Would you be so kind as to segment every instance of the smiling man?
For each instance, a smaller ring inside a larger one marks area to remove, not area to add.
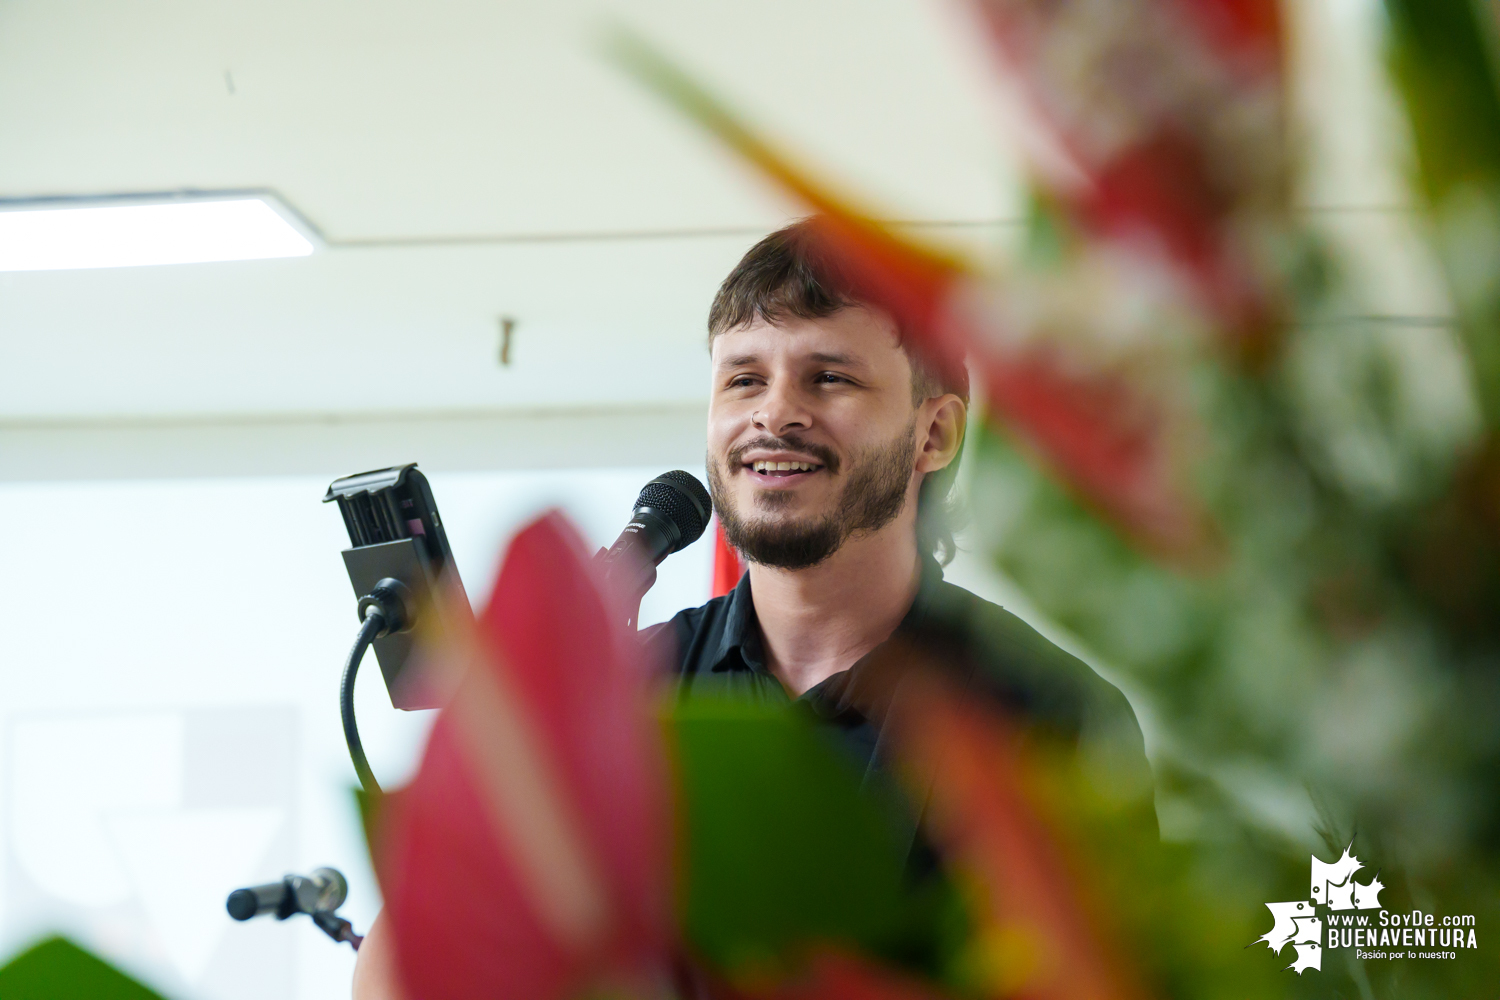
[[[1013,615],[943,580],[942,566],[955,552],[949,521],[951,494],[967,422],[968,382],[945,384],[909,350],[893,318],[853,296],[834,263],[819,254],[804,222],[769,235],[751,249],[723,282],[708,315],[712,376],[707,462],[712,500],[727,539],[749,566],[735,590],[649,630],[648,637],[676,668],[682,697],[706,690],[773,702],[800,701],[844,735],[870,778],[889,764],[865,675],[885,644],[897,638],[929,652],[978,695],[993,698],[1021,721],[1072,742],[1106,770],[1111,791],[1151,809],[1151,779],[1134,713],[1117,689]]]
[[[892,633],[911,606],[921,580],[917,517],[923,479],[953,466],[963,437],[966,388],[948,392],[911,364],[890,318],[859,305],[843,306],[825,316],[802,316],[769,303],[767,317],[735,298],[732,286],[713,315],[719,328],[713,339],[714,383],[709,426],[709,486],[726,538],[751,565],[745,588],[756,612],[766,670],[797,696],[847,668]],[[750,315],[743,319],[733,311],[738,305]]]
[[[879,652],[895,639],[931,654],[972,692],[1004,706],[1015,720],[1076,744],[1109,794],[1145,811],[1145,821],[1154,824],[1151,779],[1134,713],[1121,694],[1080,661],[1058,649],[1017,617],[943,580],[941,563],[956,551],[946,518],[967,419],[967,383],[945,385],[909,352],[893,319],[848,294],[830,262],[820,260],[800,223],[773,234],[754,246],[722,284],[708,317],[713,376],[707,458],[712,500],[728,540],[749,563],[735,591],[645,631],[642,638],[675,668],[682,698],[704,690],[773,703],[800,702],[839,734],[870,780],[886,781],[888,750],[866,676],[879,671]],[[360,950],[354,985],[354,1000],[399,1000],[385,924],[377,920]],[[909,868],[917,876],[937,863],[912,814]]]

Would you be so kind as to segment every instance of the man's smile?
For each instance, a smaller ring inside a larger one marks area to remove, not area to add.
[[[811,463],[796,461],[789,462],[785,461],[780,462],[760,460],[748,464],[755,472],[764,473],[809,472],[820,466]]]
[[[779,489],[796,486],[825,470],[826,466],[813,457],[803,453],[752,449],[740,456],[740,464],[751,481],[761,487]]]
[[[823,472],[836,472],[838,463],[837,457],[824,446],[801,442],[762,440],[732,450],[728,457],[729,468],[741,468],[749,481],[758,487],[775,490],[793,488],[809,481]]]

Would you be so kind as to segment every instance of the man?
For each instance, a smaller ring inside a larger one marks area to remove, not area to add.
[[[678,672],[683,696],[707,689],[770,701],[799,700],[844,734],[872,776],[887,765],[880,718],[862,678],[893,637],[936,655],[966,686],[1003,704],[1023,724],[1040,725],[1077,745],[1108,772],[1111,787],[1150,808],[1151,779],[1134,713],[1118,691],[1012,614],[944,581],[937,554],[951,560],[955,545],[946,520],[967,419],[968,382],[944,385],[908,348],[891,317],[854,299],[840,278],[837,265],[819,255],[803,223],[773,233],[751,249],[722,284],[708,315],[712,370],[707,463],[713,504],[727,539],[749,566],[735,590],[650,631]]]
[[[859,302],[841,287],[835,266],[819,259],[800,223],[770,235],[750,250],[723,283],[710,310],[711,387],[707,462],[713,505],[728,540],[749,564],[735,591],[645,631],[643,639],[676,668],[678,690],[684,698],[704,690],[775,702],[801,701],[842,735],[874,777],[887,765],[880,721],[862,696],[861,679],[893,637],[938,654],[980,693],[997,699],[1021,719],[1076,742],[1106,768],[1115,791],[1150,806],[1150,776],[1134,714],[1118,691],[1010,613],[944,581],[936,553],[952,558],[955,543],[945,521],[967,419],[968,384],[943,385],[907,348],[892,318]],[[378,919],[361,949],[354,979],[354,1000],[397,1000],[384,924]],[[920,837],[914,838],[914,853],[926,852]]]

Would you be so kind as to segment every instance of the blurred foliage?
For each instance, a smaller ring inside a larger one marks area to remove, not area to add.
[[[1491,7],[1462,0],[1388,0],[1392,64],[1413,125],[1421,191],[1432,211],[1432,231],[1458,311],[1458,341],[1438,325],[1366,317],[1342,278],[1340,261],[1308,234],[1282,274],[1294,308],[1279,349],[1264,368],[1251,370],[1209,350],[1191,362],[1188,397],[1204,429],[1190,461],[1194,486],[1223,536],[1227,557],[1217,572],[1186,574],[1153,560],[1037,464],[1003,429],[983,432],[973,490],[976,528],[994,559],[1046,613],[1128,678],[1155,723],[1159,806],[1172,853],[1185,852],[1241,901],[1304,898],[1305,844],[1318,832],[1320,856],[1334,858],[1348,841],[1385,870],[1385,909],[1476,914],[1480,928],[1496,926],[1500,836],[1500,475],[1494,434],[1500,426],[1500,109]],[[1278,989],[1367,996],[1481,996],[1500,969],[1500,949],[1481,932],[1481,948],[1448,962],[1359,963],[1351,953],[1327,953],[1321,977],[1309,973]],[[1067,226],[1038,198],[1039,223],[1023,267],[1059,267],[1057,230]],[[1173,994],[1204,995],[1217,978],[1204,976]],[[1194,907],[1201,914],[1238,912],[1222,900]]]
[[[1476,914],[1480,928],[1497,926],[1496,841],[1500,694],[1493,516],[1466,503],[1467,480],[1494,462],[1474,408],[1463,357],[1442,329],[1402,329],[1367,321],[1290,328],[1281,353],[1263,375],[1205,357],[1193,375],[1194,403],[1210,432],[1192,466],[1197,490],[1222,534],[1227,554],[1222,570],[1197,576],[1157,563],[1038,466],[1005,434],[981,429],[974,483],[976,529],[995,561],[1045,613],[1127,677],[1154,729],[1159,812],[1168,843],[1160,855],[1108,858],[1099,867],[1117,878],[1116,913],[1138,914],[1158,947],[1146,950],[1170,996],[1479,996],[1500,969],[1500,949],[1488,941],[1454,961],[1359,962],[1350,951],[1326,953],[1321,973],[1290,977],[1264,952],[1220,951],[1221,966],[1199,961],[1237,937],[1246,945],[1270,925],[1261,902],[1306,897],[1307,847],[1331,860],[1347,843],[1384,870],[1386,910]]]
[[[1478,393],[1490,428],[1500,424],[1500,96],[1496,87],[1496,11],[1493,4],[1459,0],[1385,0],[1390,25],[1390,64],[1405,101],[1417,152],[1419,186],[1431,212],[1436,242],[1460,316]]]
[[[1163,845],[1141,844],[1056,762],[1044,765],[1058,840],[1071,842],[1151,988],[1167,996],[1479,996],[1500,980],[1500,895],[1500,515],[1500,38],[1494,4],[1459,0],[1385,0],[1390,66],[1412,128],[1416,192],[1457,318],[1385,316],[1363,297],[1356,269],[1290,201],[1300,161],[1287,146],[1278,4],[1251,0],[1192,5],[1123,0],[1112,19],[1088,4],[972,1],[1004,68],[1084,182],[1035,171],[1027,243],[1000,274],[971,270],[874,221],[880,213],[856,209],[641,40],[623,37],[621,61],[641,79],[818,213],[814,224],[844,281],[898,317],[919,348],[941,360],[965,354],[986,388],[990,412],[975,434],[970,496],[976,542],[1046,616],[1065,628],[1121,678],[1151,735]],[[1452,961],[1359,962],[1351,949],[1326,953],[1321,971],[1290,975],[1283,959],[1247,947],[1271,926],[1265,902],[1307,898],[1308,852],[1332,860],[1350,843],[1385,883],[1384,909],[1476,915],[1481,947]]]
[[[159,995],[65,938],[51,937],[29,947],[0,967],[0,996],[8,1000],[163,1000]]]
[[[1048,823],[1050,835],[1071,854],[1075,878],[1088,889],[1099,918],[1141,974],[1148,995],[1226,1000],[1258,996],[1323,995],[1308,982],[1299,994],[1277,961],[1247,961],[1246,944],[1264,932],[1263,903],[1289,874],[1260,833],[1240,828],[1228,831],[1218,850],[1204,851],[1182,843],[1160,844],[1153,830],[1101,793],[1077,766],[1067,747],[1043,746],[1028,758],[1027,783],[1031,801]]]

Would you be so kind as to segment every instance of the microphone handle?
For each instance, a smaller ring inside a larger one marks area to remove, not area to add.
[[[235,920],[246,921],[262,915],[274,914],[278,919],[284,920],[297,913],[332,912],[342,905],[347,895],[347,884],[342,874],[336,869],[324,867],[315,870],[310,876],[288,875],[279,882],[239,889],[231,893],[226,902],[226,909]]]
[[[659,565],[676,547],[681,538],[681,531],[676,523],[662,511],[648,506],[640,506],[633,511],[632,518],[608,552],[612,562],[628,550],[634,553],[635,558],[652,567]]]
[[[657,576],[656,568],[673,550],[680,533],[675,524],[653,508],[643,507],[635,511],[630,522],[613,545],[599,554],[606,578],[626,604],[626,628],[636,627],[641,600],[654,584]]]
[[[227,899],[226,908],[234,920],[245,921],[261,915],[274,914],[280,919],[285,919],[296,912],[296,899],[284,881],[234,890]]]

